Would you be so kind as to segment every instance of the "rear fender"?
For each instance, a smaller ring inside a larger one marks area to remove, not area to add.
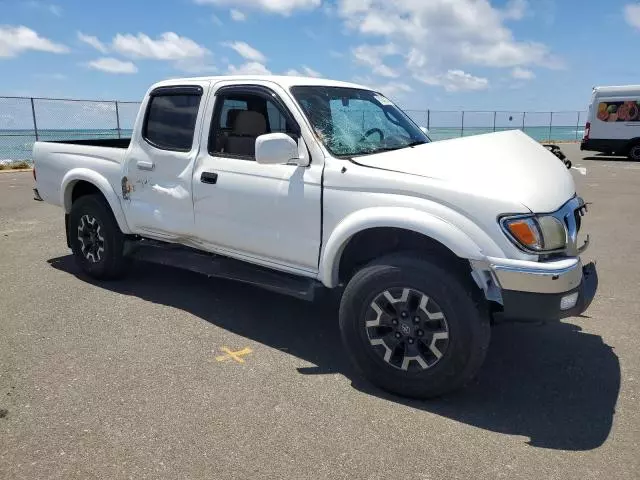
[[[119,198],[116,192],[107,179],[96,171],[84,168],[77,168],[69,171],[63,178],[61,191],[62,193],[61,204],[64,205],[65,213],[70,213],[72,204],[72,194],[74,186],[78,181],[85,181],[97,187],[106,199],[112,211],[120,229],[123,233],[128,234],[132,233],[127,223],[125,215]]]

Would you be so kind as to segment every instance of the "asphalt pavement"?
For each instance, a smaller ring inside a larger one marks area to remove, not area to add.
[[[592,204],[583,227],[591,232],[592,245],[586,256],[597,261],[600,280],[599,294],[585,315],[551,324],[501,324],[494,327],[489,355],[477,379],[465,389],[435,401],[410,401],[380,392],[359,377],[348,364],[339,337],[336,306],[330,302],[308,303],[246,286],[170,268],[138,263],[123,282],[98,282],[85,278],[74,264],[65,243],[62,210],[33,200],[31,173],[0,173],[0,479],[86,479],[90,478],[323,479],[636,479],[640,477],[640,326],[640,165],[617,158],[583,155],[575,145],[563,145],[563,149],[586,175],[572,169],[580,194]]]

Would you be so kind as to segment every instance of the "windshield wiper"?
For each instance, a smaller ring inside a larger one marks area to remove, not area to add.
[[[412,147],[420,145],[429,143],[429,142],[422,140],[417,140],[406,145],[403,147]]]

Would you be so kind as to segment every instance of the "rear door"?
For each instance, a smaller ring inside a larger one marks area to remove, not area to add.
[[[145,112],[135,129],[125,173],[128,191],[127,219],[132,230],[138,233],[168,240],[172,240],[192,236],[194,227],[192,193],[192,169],[199,147],[199,134],[209,86],[208,82],[187,81],[183,84],[156,88],[147,97],[141,111]]]

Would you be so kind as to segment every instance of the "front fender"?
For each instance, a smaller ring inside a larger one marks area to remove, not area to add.
[[[485,250],[478,243],[488,246],[491,251],[496,251],[497,245],[486,235],[477,242],[459,228],[443,219],[413,208],[399,207],[374,207],[358,211],[344,218],[331,233],[321,256],[319,275],[319,280],[326,286],[331,288],[337,286],[340,260],[345,247],[350,239],[357,233],[371,228],[386,227],[408,230],[425,235],[449,248],[458,257],[471,260],[482,260],[486,258]]]
[[[62,195],[61,202],[67,214],[71,212],[73,186],[79,181],[85,181],[90,183],[99,189],[108,202],[121,231],[126,234],[131,233],[120,200],[113,187],[107,179],[99,173],[93,170],[85,168],[75,168],[66,173],[62,181],[61,194]]]

